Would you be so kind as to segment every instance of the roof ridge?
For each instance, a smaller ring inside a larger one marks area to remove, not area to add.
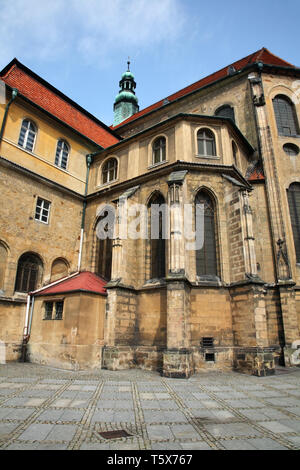
[[[167,98],[171,103],[176,95],[180,95],[177,97],[185,96],[189,91],[187,90],[196,91],[197,89],[197,85],[204,81],[208,83],[213,83],[214,80],[208,81],[215,76],[217,77],[224,72],[231,66],[240,66],[237,70],[242,70],[246,66],[256,62],[260,59],[263,61],[262,57],[264,53],[281,61],[285,64],[294,67],[293,65],[284,60],[270,52],[267,48],[263,47],[262,48],[240,59],[239,59],[208,75],[203,77],[195,82],[186,86],[175,92],[167,96]],[[111,126],[112,129],[117,129],[138,118],[146,114],[147,110],[151,111],[159,108],[163,104],[164,98],[140,110],[139,112],[134,114],[116,126]],[[200,85],[198,89],[201,89]]]

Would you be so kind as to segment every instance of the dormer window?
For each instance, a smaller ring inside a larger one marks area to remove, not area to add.
[[[22,125],[19,138],[18,145],[31,152],[32,152],[34,147],[37,131],[36,125],[31,121],[28,119],[24,119],[22,123]]]
[[[164,137],[159,137],[154,141],[153,146],[153,164],[157,164],[165,161],[166,159],[166,138]]]
[[[102,184],[105,184],[113,181],[117,179],[117,175],[118,163],[116,159],[117,158],[109,158],[104,164],[102,170]]]
[[[69,145],[63,140],[59,140],[57,144],[56,154],[55,159],[55,165],[63,169],[66,169],[67,167],[68,160],[70,149]]]

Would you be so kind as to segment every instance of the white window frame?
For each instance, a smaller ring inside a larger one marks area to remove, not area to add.
[[[18,145],[25,150],[32,153],[35,147],[36,140],[37,134],[37,127],[35,123],[30,119],[28,118],[24,118],[22,121],[21,127],[19,135]],[[27,123],[27,128],[24,137],[23,145],[19,143],[23,126],[25,121],[26,121],[33,126],[35,130],[34,134],[34,138],[32,146],[32,149],[27,148],[27,145],[29,133],[30,131],[32,132],[29,128],[28,124]]]
[[[51,207],[51,202],[44,199],[40,197],[37,198],[37,199],[35,211],[35,220],[42,223],[47,224],[49,224],[50,211]],[[46,202],[50,206],[47,208],[44,207]],[[45,216],[47,220],[45,221],[41,219]],[[37,214],[37,209],[40,209],[39,214]],[[41,202],[41,204],[38,203]]]
[[[55,158],[55,166],[64,170],[67,170],[69,160],[70,150],[70,145],[63,139],[59,139],[57,142]],[[67,157],[66,166],[65,169],[62,165],[62,160],[63,154],[65,147],[67,150]],[[63,145],[58,154],[58,146],[61,141]],[[56,163],[57,158],[58,158],[58,162]]]

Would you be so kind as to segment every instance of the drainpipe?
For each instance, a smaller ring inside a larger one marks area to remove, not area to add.
[[[82,218],[81,225],[80,240],[80,244],[78,260],[78,266],[77,270],[80,271],[81,266],[82,254],[83,241],[85,224],[85,220],[87,203],[86,198],[88,190],[88,185],[90,169],[93,160],[93,156],[98,153],[94,153],[96,154],[90,154],[86,155],[86,161],[87,169],[86,178],[85,189],[83,205]]]
[[[0,133],[0,142],[1,144],[2,140],[6,123],[7,119],[8,113],[10,106],[16,98],[18,94],[18,90],[15,88],[13,88],[12,91],[12,95],[11,99],[7,104],[5,110],[1,128]]]

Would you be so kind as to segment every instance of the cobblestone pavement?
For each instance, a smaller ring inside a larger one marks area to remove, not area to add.
[[[195,375],[188,380],[166,379],[155,373],[136,370],[113,372],[104,370],[71,372],[30,364],[11,363],[6,365],[0,365],[0,449],[58,449],[157,450],[215,450],[300,449],[300,368],[280,369],[275,376],[264,378],[253,377],[231,372],[207,372]],[[99,433],[118,430],[128,431],[128,437],[107,439]]]

